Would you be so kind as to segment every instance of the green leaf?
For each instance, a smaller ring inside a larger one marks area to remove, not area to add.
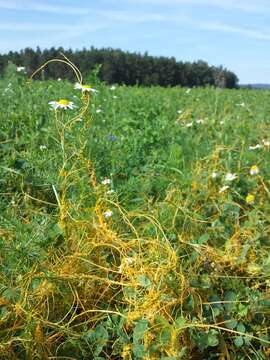
[[[237,301],[237,295],[236,293],[232,291],[229,291],[225,293],[225,295],[224,299],[227,303],[224,304],[226,310],[229,311],[233,311],[235,309],[236,305],[235,301]]]
[[[248,305],[240,304],[239,304],[237,308],[237,311],[240,316],[245,317],[247,316],[249,308]]]
[[[148,327],[148,321],[145,319],[140,319],[136,324],[133,331],[133,342],[134,344],[138,343],[144,339],[144,334]]]
[[[208,234],[204,234],[195,242],[198,244],[204,244],[210,239],[210,235]]]
[[[218,345],[219,343],[219,337],[218,339],[219,334],[217,330],[210,330],[208,334],[207,335],[207,345],[211,347],[214,347]]]
[[[167,345],[170,341],[171,337],[171,332],[170,328],[166,327],[161,330],[160,336],[160,340],[163,345]]]
[[[234,340],[234,344],[238,347],[239,347],[243,346],[244,342],[243,337],[241,336],[237,336]]]
[[[236,322],[238,321],[232,318],[225,317],[226,322],[225,322],[224,326],[229,329],[234,329],[237,325],[238,322]]]
[[[134,353],[135,358],[140,359],[144,358],[145,353],[144,349],[144,345],[143,344],[139,344],[138,343],[134,344],[132,349],[133,351],[133,355]]]
[[[152,284],[150,280],[147,276],[143,275],[139,275],[137,278],[137,279],[142,287],[147,288],[147,289],[151,288]]]
[[[184,317],[182,316],[181,316],[177,318],[174,322],[175,327],[178,328],[182,328],[184,327],[186,322]]]
[[[236,331],[237,330],[238,332],[245,333],[246,329],[243,323],[238,323]]]
[[[212,310],[213,312],[213,314],[216,318],[219,314],[220,315],[221,312],[219,308],[213,308]]]

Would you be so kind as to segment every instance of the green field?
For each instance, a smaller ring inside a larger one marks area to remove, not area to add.
[[[146,88],[119,86],[112,88],[101,83],[92,75],[87,80],[98,92],[83,95],[72,83],[64,81],[29,81],[11,67],[0,83],[0,194],[0,359],[155,359],[159,360],[217,359],[222,360],[269,359],[270,355],[270,171],[270,92],[250,90],[225,90],[210,88]],[[72,100],[77,108],[53,111],[48,103],[60,99]]]

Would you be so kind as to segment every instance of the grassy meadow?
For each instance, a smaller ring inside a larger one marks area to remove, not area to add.
[[[74,89],[74,85],[64,80],[28,82],[26,77],[11,68],[0,82],[0,299],[0,359],[123,359],[176,360],[180,359],[265,360],[270,359],[270,171],[270,92],[250,90],[225,90],[210,88],[146,88],[119,86],[111,87],[101,83],[92,75],[86,80],[98,91],[89,93]],[[61,99],[72,101],[77,108],[53,110],[48,103]]]

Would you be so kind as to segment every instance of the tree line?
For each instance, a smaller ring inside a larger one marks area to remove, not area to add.
[[[206,62],[201,60],[194,62],[188,62],[178,61],[173,57],[155,56],[151,56],[147,53],[142,54],[126,52],[119,49],[106,48],[98,49],[92,47],[89,49],[76,50],[59,48],[53,48],[41,50],[39,47],[35,50],[27,48],[18,52],[14,51],[4,54],[0,54],[0,74],[3,74],[9,62],[25,67],[29,74],[38,68],[43,63],[54,58],[58,58],[61,52],[65,54],[74,64],[78,66],[84,77],[88,77],[89,73],[99,64],[101,65],[98,74],[100,80],[110,84],[142,85],[144,86],[159,85],[164,87],[183,86],[191,87],[196,86],[205,86],[209,85],[224,88],[236,88],[238,83],[238,78],[234,73],[221,66],[211,66]],[[39,76],[45,79],[60,78],[74,80],[74,75],[71,70],[59,63],[51,63]]]

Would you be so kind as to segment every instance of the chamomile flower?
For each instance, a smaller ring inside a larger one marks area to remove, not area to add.
[[[232,181],[236,179],[238,177],[237,174],[229,173],[228,172],[225,176],[225,181]]]
[[[65,99],[61,99],[57,101],[51,101],[50,100],[49,105],[51,105],[52,109],[56,110],[59,109],[64,109],[64,110],[68,109],[72,109],[76,108],[76,107],[73,102],[70,101]]]
[[[108,210],[104,212],[104,217],[107,218],[111,217],[113,214],[114,213],[110,210]]]
[[[95,93],[98,91],[94,89],[89,85],[84,85],[77,82],[76,84],[75,82],[74,88],[82,91],[83,92],[91,92]]]
[[[257,165],[253,165],[253,167],[252,165],[249,171],[250,175],[255,175],[259,174],[259,169]]]
[[[254,204],[255,198],[255,196],[254,195],[249,193],[246,197],[246,203],[252,205],[250,204]]]

